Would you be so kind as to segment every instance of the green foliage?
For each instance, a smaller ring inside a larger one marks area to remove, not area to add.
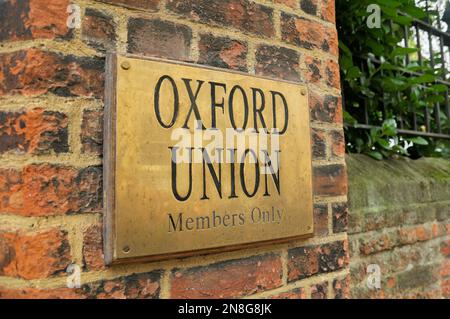
[[[412,26],[413,18],[424,19],[427,13],[415,5],[414,0],[336,0],[337,21],[340,43],[340,64],[344,95],[347,150],[353,152],[364,153],[379,160],[396,155],[416,157],[425,156],[449,156],[448,144],[427,138],[400,136],[397,131],[400,120],[405,129],[413,129],[413,114],[414,112],[420,129],[424,130],[425,121],[424,110],[428,107],[430,124],[432,129],[436,127],[434,109],[435,103],[444,103],[444,93],[447,89],[446,85],[436,84],[436,80],[443,75],[441,68],[433,69],[429,60],[424,58],[421,65],[418,60],[418,48],[404,48],[405,31],[409,39],[413,38]],[[381,9],[381,28],[368,28],[367,21],[373,12],[368,12],[368,6],[376,3]],[[449,128],[449,121],[443,112],[438,112],[443,131]],[[357,127],[368,118],[371,125],[380,127],[379,129],[363,130]],[[439,64],[441,56],[435,53],[434,58],[435,64]]]

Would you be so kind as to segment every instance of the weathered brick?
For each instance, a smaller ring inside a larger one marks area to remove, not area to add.
[[[0,41],[15,41],[20,40],[43,39],[68,38],[72,35],[72,30],[68,28],[67,24],[68,16],[67,8],[69,4],[69,0],[56,0],[52,1],[40,0],[22,0],[18,1],[0,1]]]
[[[396,246],[397,242],[397,237],[395,233],[391,232],[390,233],[378,234],[364,237],[359,240],[359,249],[361,254],[368,255],[376,253],[383,251],[389,250]]]
[[[348,228],[348,207],[347,203],[333,203],[332,205],[333,227],[333,232],[336,233],[346,232]]]
[[[27,288],[12,288],[0,287],[0,299],[152,299],[159,298],[161,275],[161,271],[153,271],[153,272],[138,274],[133,274],[113,279],[107,279],[89,283],[82,284],[81,288],[57,288],[49,289]]]
[[[189,60],[192,32],[189,27],[171,22],[156,19],[150,20],[139,18],[131,18],[128,23],[128,52],[132,53],[179,60]]]
[[[63,153],[68,152],[69,148],[68,143],[68,120],[66,115],[60,112],[46,111],[40,108],[38,108],[28,111],[16,112],[0,111],[0,153],[13,152],[20,154],[26,153],[33,154],[46,154],[52,151],[56,153]]]
[[[281,286],[282,282],[282,266],[280,256],[273,254],[269,254],[237,260],[226,261],[202,267],[197,267],[184,270],[175,270],[172,275],[171,294],[171,298],[225,298],[240,297],[275,288]]]
[[[339,279],[335,279],[333,282],[334,299],[349,299],[350,297],[350,278],[351,277],[347,276],[345,278]]]
[[[336,18],[335,15],[335,0],[321,0],[322,3],[321,8],[321,18],[332,23],[335,23]]]
[[[346,267],[348,263],[348,250],[347,243],[338,240],[337,242],[329,243],[318,246],[311,246],[292,249],[288,251],[288,282],[291,282],[306,278],[315,275],[335,271]]]
[[[400,228],[398,231],[398,235],[399,243],[402,244],[413,244],[420,241],[426,241],[431,239],[431,231],[420,224],[419,226],[410,227],[406,228]]]
[[[311,287],[311,299],[327,299],[328,293],[328,283],[327,281],[322,283],[313,285]]]
[[[0,213],[13,214],[24,216],[51,216],[71,213],[90,212],[100,212],[102,204],[102,175],[100,167],[90,167],[79,169],[73,167],[47,164],[32,164],[20,170],[9,168],[0,168]]]
[[[322,95],[310,90],[309,102],[311,114],[311,118],[316,121],[331,123],[342,124],[342,98],[331,95]]]
[[[315,15],[317,14],[318,6],[318,0],[300,0],[300,7],[304,12],[308,14]]]
[[[416,265],[413,269],[403,272],[397,275],[397,287],[402,291],[419,287],[427,287],[433,284],[438,281],[438,275],[436,269],[433,265],[429,265],[425,266],[421,265]]]
[[[313,159],[317,160],[321,160],[326,159],[327,155],[327,144],[326,137],[327,133],[323,130],[317,129],[313,129],[311,130],[312,140],[312,151]]]
[[[282,39],[287,42],[307,49],[312,49],[314,50],[319,49],[337,56],[338,54],[338,42],[337,33],[334,27],[329,27],[322,24],[302,17],[298,17],[292,14],[282,13],[281,20]]]
[[[449,258],[450,256],[450,240],[445,241],[441,242],[440,250],[442,255],[447,258]]]
[[[47,231],[32,234],[0,232],[0,276],[17,277],[25,279],[33,279],[44,278],[63,273],[71,261],[70,249],[66,233],[57,229],[52,229]]]
[[[296,288],[289,291],[277,294],[278,295],[271,296],[271,299],[306,299],[306,293],[304,288]]]
[[[447,299],[450,298],[450,277],[449,279],[443,280],[441,282],[441,287],[442,297]]]
[[[247,71],[246,59],[247,53],[247,46],[245,43],[225,37],[215,37],[210,34],[201,35],[199,46],[200,55],[198,63],[204,64],[216,67],[232,69],[242,71]]]
[[[293,249],[288,252],[288,281],[291,282],[302,279],[306,278],[319,273],[319,266],[318,247],[303,247]]]
[[[442,261],[441,269],[440,271],[440,275],[442,278],[449,277],[450,277],[450,259],[445,259],[447,260]]]
[[[103,110],[85,110],[83,113],[82,123],[80,136],[82,145],[82,153],[102,154],[103,138]]]
[[[263,45],[258,48],[256,55],[256,62],[255,71],[257,75],[260,75],[294,81],[300,81],[300,76],[298,71],[299,65],[299,54],[293,50],[281,47]]]
[[[70,55],[66,56],[56,53],[43,51],[32,47],[32,49],[0,54],[0,96],[18,94],[29,96],[49,93],[53,93],[59,96],[68,96],[103,97],[104,83],[104,59],[77,57]]]
[[[115,48],[116,38],[116,26],[114,21],[112,17],[107,14],[95,9],[87,8],[85,14],[82,25],[82,36],[83,40],[87,42],[91,46],[102,51],[108,50],[112,50]]]
[[[346,169],[344,165],[334,164],[336,165],[317,166],[313,168],[313,184],[314,194],[318,196],[339,196],[347,194],[347,178]]]
[[[345,141],[344,134],[343,130],[335,130],[337,131],[333,131],[330,133],[331,141],[331,156],[335,158],[343,158],[345,154]]]
[[[320,59],[310,56],[305,56],[305,57],[302,64],[302,73],[304,80],[308,83],[318,84],[322,79],[323,77],[323,70],[322,62]]]
[[[113,279],[96,281],[92,283],[84,284],[81,288],[83,292],[88,298],[103,299],[152,299],[159,298],[161,287],[161,271],[158,270],[147,273],[133,274]]]
[[[324,236],[328,235],[328,205],[326,204],[316,204],[314,207],[314,232],[315,236]]]
[[[0,299],[80,299],[85,297],[80,289],[64,288],[47,289],[31,288],[9,288],[0,286]]]
[[[326,61],[325,70],[326,82],[328,86],[333,88],[340,89],[340,73],[339,64],[335,61],[330,59]]]
[[[151,11],[157,11],[160,0],[96,0],[98,1],[110,4],[126,7],[128,8],[143,9]]]
[[[105,265],[104,262],[102,232],[103,229],[101,224],[97,225],[93,225],[86,229],[83,234],[83,257],[85,266],[87,270],[94,270],[103,269]]]
[[[271,8],[246,0],[168,0],[167,5],[167,9],[196,21],[209,24],[216,24],[228,27],[232,27],[247,32],[262,36],[270,37],[274,35],[273,12]]]

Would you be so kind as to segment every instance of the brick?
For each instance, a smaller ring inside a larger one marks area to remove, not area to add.
[[[285,13],[282,13],[281,20],[281,24],[282,40],[292,44],[304,48],[314,50],[323,50],[324,52],[328,52],[336,56],[338,55],[338,42],[337,33],[334,27],[329,27],[317,22],[301,17]]]
[[[171,297],[179,299],[192,298],[230,298],[246,296],[259,292],[276,288],[282,285],[282,266],[280,256],[273,254],[268,254],[237,260],[226,261],[202,267],[198,267],[182,270],[174,270],[172,275],[171,292]]]
[[[12,41],[38,39],[70,38],[72,34],[72,30],[68,28],[67,23],[68,16],[67,9],[70,0],[55,0],[50,2],[45,0],[23,0],[19,1],[0,1],[0,41]]]
[[[360,253],[365,255],[369,255],[377,253],[382,251],[386,251],[391,249],[395,246],[397,241],[395,233],[387,233],[383,234],[377,234],[372,236],[368,236],[359,240],[360,244]]]
[[[160,297],[161,271],[153,271],[153,272],[138,274],[133,274],[112,279],[100,280],[95,282],[83,284],[80,288],[57,288],[49,289],[27,288],[20,288],[14,289],[12,288],[0,287],[0,299],[154,299]]]
[[[400,245],[401,244],[413,244],[420,241],[426,241],[431,239],[431,232],[430,230],[425,228],[424,226],[420,225],[421,226],[416,226],[408,228],[400,228],[398,231],[398,236]]]
[[[131,18],[128,23],[128,52],[138,54],[180,60],[189,60],[192,32],[190,28],[186,26],[156,19],[152,20],[137,18]]]
[[[335,0],[320,0],[322,1],[321,10],[321,18],[329,22],[334,23],[336,22],[335,11]]]
[[[328,234],[328,205],[324,204],[316,204],[314,207],[314,232],[315,236],[327,236]]]
[[[112,17],[101,11],[95,10],[96,9],[87,8],[85,14],[82,24],[82,36],[83,40],[93,47],[101,51],[112,50],[115,48],[116,38],[116,26],[114,21]]]
[[[261,36],[270,37],[275,34],[273,20],[273,11],[271,8],[245,0],[167,0],[167,8],[173,12],[196,21],[208,24],[215,24],[227,27],[231,27],[246,32]]]
[[[15,214],[23,216],[49,216],[87,212],[97,212],[101,211],[102,201],[102,175],[100,167],[90,167],[79,169],[68,166],[45,164],[31,164],[20,170],[9,168],[0,168],[0,213]]]
[[[317,14],[318,6],[318,0],[300,0],[300,7],[304,12],[308,14],[315,15]]]
[[[311,115],[312,120],[323,122],[339,124],[343,123],[342,122],[342,98],[331,95],[321,95],[310,90],[309,102]]]
[[[278,295],[271,296],[271,299],[306,299],[306,293],[304,288],[296,288],[289,291],[277,294]]]
[[[386,216],[389,212],[385,213],[381,212],[376,212],[372,213],[368,213],[364,215],[364,219],[362,223],[365,231],[379,230],[383,228],[383,227],[387,227]]]
[[[0,275],[4,276],[21,278],[26,279],[32,279],[45,278],[63,273],[71,262],[70,249],[67,237],[67,233],[56,229],[52,229],[43,232],[31,234],[0,232]]]
[[[83,114],[80,137],[82,145],[81,149],[82,153],[92,154],[96,154],[98,155],[102,154],[103,140],[103,110],[84,110]]]
[[[317,129],[313,129],[311,130],[312,140],[312,151],[313,159],[316,160],[321,160],[326,159],[327,155],[327,143],[326,139],[327,133],[323,130]]]
[[[350,278],[351,277],[347,276],[345,278],[339,279],[334,279],[333,284],[334,299],[349,299],[350,297]]]
[[[443,261],[442,262],[440,274],[441,278],[450,277],[450,259],[447,259]]]
[[[332,205],[333,227],[333,231],[334,233],[338,233],[347,232],[348,228],[348,207],[347,203],[333,203]]]
[[[17,112],[0,111],[0,153],[13,152],[17,154],[47,154],[51,152],[60,153],[65,153],[69,151],[68,138],[68,120],[66,115],[60,112],[46,111],[40,108],[37,108],[32,110]]]
[[[199,46],[199,53],[200,51],[199,63],[217,67],[237,70],[247,72],[246,57],[248,52],[246,43],[225,37],[215,37],[210,34],[201,35]]]
[[[281,47],[263,45],[258,48],[256,54],[256,62],[255,71],[257,75],[259,75],[293,81],[300,81],[300,76],[298,71],[299,65],[299,54],[293,50]]]
[[[327,299],[328,291],[328,282],[322,282],[324,283],[316,284],[311,286],[311,299]]]
[[[336,158],[343,158],[345,155],[345,139],[343,130],[338,130],[334,131],[333,130],[330,134],[331,140],[331,157]]]
[[[88,284],[84,284],[81,288],[83,292],[88,298],[105,299],[154,299],[159,298],[161,287],[161,271],[158,270],[147,273],[133,274],[113,279],[106,280],[102,280]]]
[[[32,49],[0,54],[0,96],[18,94],[29,96],[51,93],[61,96],[103,97],[104,85],[104,60],[98,58],[66,56],[56,53],[43,51],[35,48]]]
[[[448,258],[450,257],[450,240],[445,241],[441,242],[440,249],[441,254],[445,257]]]
[[[442,297],[447,299],[450,298],[450,277],[449,279],[443,280],[441,282],[441,289]]]
[[[333,165],[319,166],[313,167],[313,178],[314,184],[313,188],[315,196],[341,196],[347,194],[347,178],[346,169],[344,165],[335,164],[337,165]]]
[[[306,56],[302,64],[302,75],[306,82],[309,83],[317,84],[321,81],[324,76],[323,75],[323,69],[322,62],[320,59],[310,56]]]
[[[101,224],[97,225],[93,225],[89,227],[84,231],[83,236],[83,249],[82,247],[84,264],[87,270],[97,270],[105,268],[104,260],[103,247],[102,233],[103,229]]]
[[[439,281],[438,280],[437,272],[434,265],[429,265],[425,266],[421,265],[417,265],[410,270],[401,273],[397,275],[397,287],[402,291],[417,288],[421,288],[429,286]]]
[[[122,6],[124,7],[138,9],[142,9],[150,11],[157,11],[160,0],[96,0],[98,1],[114,5]]]
[[[0,286],[0,299],[81,299],[85,297],[80,289],[64,288],[47,289],[29,288],[16,288],[18,289],[3,287]]]
[[[335,61],[330,59],[326,62],[325,69],[326,82],[328,86],[333,88],[340,89],[340,71],[339,64]]]
[[[311,246],[292,249],[288,251],[288,282],[291,282],[303,279],[311,276],[335,271],[346,267],[348,263],[348,248],[346,243],[338,240],[337,242],[329,243],[317,246]]]

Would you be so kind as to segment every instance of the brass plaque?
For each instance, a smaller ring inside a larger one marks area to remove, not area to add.
[[[114,55],[107,58],[107,82],[105,124],[105,172],[104,183],[105,215],[105,253],[108,264],[136,260],[155,260],[192,255],[208,252],[230,250],[256,244],[281,242],[313,234],[313,216],[310,123],[306,88],[298,84],[194,65],[160,60]]]

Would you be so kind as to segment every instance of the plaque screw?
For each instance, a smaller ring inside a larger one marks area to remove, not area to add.
[[[123,249],[124,254],[125,253],[129,253],[130,251],[130,247],[129,246],[125,246]]]
[[[131,67],[130,63],[126,61],[123,61],[121,65],[122,69],[127,70],[129,70]]]
[[[307,94],[306,89],[301,89],[301,95],[305,96]]]

